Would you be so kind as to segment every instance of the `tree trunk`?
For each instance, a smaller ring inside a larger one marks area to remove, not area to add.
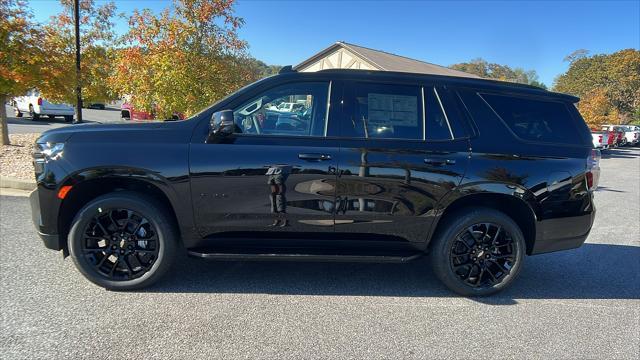
[[[8,131],[7,120],[6,107],[5,102],[8,97],[4,94],[0,94],[0,119],[1,127],[0,134],[2,138],[2,145],[9,145],[10,143]]]

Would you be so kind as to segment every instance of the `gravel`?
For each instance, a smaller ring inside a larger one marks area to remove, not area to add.
[[[2,145],[2,149],[0,153],[0,176],[24,180],[34,180],[34,171],[31,153],[34,143],[40,134],[34,133],[29,133],[25,134],[10,134],[10,145]]]

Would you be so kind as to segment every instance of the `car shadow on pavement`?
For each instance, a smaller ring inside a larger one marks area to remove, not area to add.
[[[185,257],[181,256],[165,279],[157,284],[143,291],[148,292],[207,293],[255,293],[301,295],[356,296],[435,297],[455,296],[439,282],[430,270],[426,258],[405,264],[326,263],[304,262],[257,262],[209,261]],[[581,248],[563,252],[526,257],[523,270],[513,286],[491,297],[473,299],[483,303],[495,305],[515,304],[517,299],[640,299],[640,247],[602,244],[585,244]]]
[[[639,149],[636,147],[630,147],[628,148],[619,148],[606,150],[601,152],[602,159],[621,158],[636,158],[640,157],[640,151],[632,151]]]

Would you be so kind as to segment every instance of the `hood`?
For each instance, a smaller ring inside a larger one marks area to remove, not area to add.
[[[119,132],[126,132],[157,129],[168,126],[169,122],[155,122],[143,123],[122,121],[121,122],[105,124],[93,123],[86,123],[66,126],[45,131],[36,141],[38,143],[50,142],[54,143],[65,142],[69,140],[74,134],[84,133]]]

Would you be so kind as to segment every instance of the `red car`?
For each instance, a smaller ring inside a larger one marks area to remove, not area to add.
[[[131,104],[124,102],[121,107],[121,118],[124,120],[155,120],[155,114],[143,111],[135,110]],[[184,114],[174,112],[170,120],[182,120],[185,118]]]

